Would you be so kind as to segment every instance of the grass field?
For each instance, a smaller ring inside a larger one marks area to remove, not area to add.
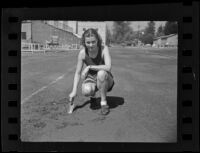
[[[100,109],[96,110],[90,109],[87,98],[82,96],[79,88],[78,93],[78,97],[74,100],[78,107],[72,115],[66,114],[67,98],[72,88],[73,78],[75,70],[78,52],[77,51],[50,53],[23,53],[21,60],[21,139],[24,141],[90,141],[125,142],[175,142],[177,133],[177,49],[169,48],[164,49],[144,48],[120,48],[114,47],[109,49],[112,59],[112,72],[114,76],[115,84],[113,90],[109,93],[107,98],[111,111],[109,115],[105,117],[99,116]]]

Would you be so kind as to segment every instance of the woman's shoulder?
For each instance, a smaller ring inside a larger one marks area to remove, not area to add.
[[[102,51],[107,50],[108,50],[108,46],[106,45],[102,45],[101,47]]]
[[[101,49],[102,47],[102,54],[104,54],[104,52],[109,50],[107,45],[102,45]]]
[[[81,59],[85,59],[85,48],[83,48],[85,47],[81,48],[79,52],[79,56]]]
[[[108,47],[107,45],[102,45],[101,49],[102,47],[101,51],[102,50],[101,56],[102,56],[103,59],[105,57],[103,56],[107,53],[105,52],[109,52]]]
[[[107,49],[108,49],[108,46],[106,45],[101,45],[102,50]]]

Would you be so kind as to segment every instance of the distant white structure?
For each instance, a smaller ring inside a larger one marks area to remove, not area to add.
[[[68,21],[68,26],[71,27],[72,27],[73,31],[73,33],[75,33],[81,37],[85,30],[90,29],[88,28],[92,28],[97,29],[97,30],[101,37],[104,45],[106,41],[106,22],[98,22],[82,21]]]
[[[75,35],[76,33],[76,27],[77,21],[69,21],[67,22],[68,26],[72,28],[72,31]]]
[[[168,35],[162,36],[155,38],[154,39],[153,46],[160,47],[177,47],[178,45],[178,35],[176,34],[172,34]]]

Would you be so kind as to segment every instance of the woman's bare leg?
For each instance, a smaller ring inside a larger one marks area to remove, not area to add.
[[[97,86],[100,92],[101,98],[101,105],[107,105],[107,99],[106,101],[107,91],[111,86],[113,82],[113,81],[112,77],[105,71],[101,70],[99,72],[98,70],[97,77]]]

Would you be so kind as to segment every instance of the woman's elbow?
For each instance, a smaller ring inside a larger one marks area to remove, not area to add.
[[[107,67],[107,71],[111,71],[111,65],[110,65],[108,66]]]
[[[75,75],[79,77],[80,75],[81,77],[81,72],[77,71],[76,73],[75,71]]]

